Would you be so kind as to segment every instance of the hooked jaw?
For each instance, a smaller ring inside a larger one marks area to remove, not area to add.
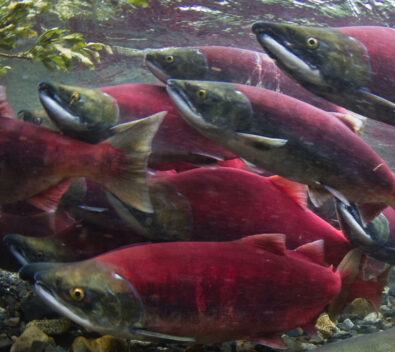
[[[165,82],[170,78],[169,75],[166,74],[165,71],[161,70],[159,66],[155,64],[155,62],[153,54],[149,53],[147,53],[144,58],[144,62],[145,66],[147,66],[154,76],[158,77],[157,78],[163,82]]]
[[[256,36],[258,41],[268,54],[288,73],[296,75],[306,81],[315,85],[323,85],[324,81],[319,70],[309,65],[302,59],[297,56],[292,50],[293,44],[288,41],[281,33],[279,28],[277,28],[279,24],[268,23],[264,22],[257,22],[252,25],[252,30]]]
[[[51,84],[44,82],[38,84],[39,98],[44,108],[50,117],[57,125],[62,126],[69,129],[75,130],[79,130],[83,124],[80,116],[73,114],[61,100],[57,94],[55,90]]]
[[[24,265],[28,263],[27,259],[26,261],[26,256],[21,245],[20,244],[20,240],[23,236],[16,234],[9,234],[5,236],[4,236],[3,240],[12,254],[18,261],[21,265]]]
[[[109,334],[122,337],[131,337],[134,329],[139,327],[143,309],[142,301],[130,281],[118,274],[114,265],[89,260],[84,262],[66,263],[35,263],[25,265],[19,272],[20,277],[33,283],[36,294],[56,311],[89,330],[98,332],[102,334]],[[72,295],[76,290],[80,296]]]
[[[183,87],[186,81],[181,80],[169,79],[167,82],[167,92],[172,100],[174,104],[186,121],[193,126],[198,126],[201,128],[207,128],[207,123],[202,116],[191,103],[187,95],[183,92]]]
[[[357,207],[353,205],[348,206],[338,200],[336,202],[336,209],[341,228],[345,236],[356,246],[360,247],[369,254],[377,259],[391,264],[395,264],[395,247],[386,246],[390,235],[389,222],[382,213],[378,216],[370,223],[366,226],[363,227]]]

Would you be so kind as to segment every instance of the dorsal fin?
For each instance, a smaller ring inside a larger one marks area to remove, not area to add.
[[[286,236],[283,234],[256,234],[258,235],[253,235],[245,237],[241,239],[242,242],[247,244],[252,245],[279,255],[286,255]]]
[[[305,244],[295,249],[296,252],[303,255],[303,256],[320,265],[327,266],[327,263],[325,262],[324,241],[323,239]]]
[[[307,198],[306,194],[307,190],[307,186],[303,184],[292,181],[289,180],[277,175],[269,177],[269,180],[278,188],[285,192],[291,198],[300,206],[305,208],[307,203]]]

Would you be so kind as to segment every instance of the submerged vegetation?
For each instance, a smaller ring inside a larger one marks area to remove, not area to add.
[[[66,29],[61,29],[57,27],[44,29],[40,35],[34,28],[34,20],[36,16],[49,11],[54,12],[58,15],[59,19],[64,19],[65,13],[74,13],[80,9],[80,6],[86,6],[89,2],[92,10],[97,5],[95,0],[90,1],[70,2],[74,7],[74,12],[58,6],[65,6],[67,1],[52,3],[40,0],[13,1],[5,0],[0,0],[0,57],[29,60],[42,62],[45,67],[50,70],[57,69],[63,71],[67,71],[72,65],[75,60],[86,68],[94,69],[94,62],[100,62],[100,56],[99,51],[105,49],[108,53],[112,53],[111,47],[102,43],[92,42],[86,42],[81,33],[71,33]],[[128,0],[122,2],[142,6],[146,6],[146,0]],[[6,73],[11,67],[0,62],[0,73]],[[109,3],[107,7],[111,7]]]

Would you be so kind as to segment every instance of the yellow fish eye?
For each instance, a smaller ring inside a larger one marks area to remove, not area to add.
[[[313,37],[309,37],[308,39],[307,37],[306,43],[308,47],[308,48],[313,49],[317,48],[319,44],[318,40],[317,39]]]
[[[74,92],[71,96],[71,98],[70,105],[74,103],[80,99],[80,94],[76,92]]]
[[[167,55],[165,59],[167,63],[173,63],[174,61],[174,57],[170,55]]]
[[[207,97],[207,93],[206,90],[202,89],[201,89],[197,91],[196,94],[197,98],[202,101]]]
[[[85,298],[84,291],[82,288],[75,287],[70,289],[70,296],[71,296],[73,300],[77,301],[81,301]]]

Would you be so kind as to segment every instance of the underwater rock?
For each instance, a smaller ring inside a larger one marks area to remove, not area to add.
[[[367,315],[375,311],[374,308],[369,302],[362,298],[358,298],[354,300],[353,301],[353,302],[345,308],[344,313],[345,315],[349,315],[351,317],[362,319]]]
[[[369,313],[366,317],[365,315],[364,321],[372,323],[376,323],[380,321],[382,317],[383,316],[379,313],[373,312],[371,313]]]
[[[73,342],[72,347],[73,352],[113,352],[111,351],[124,352],[122,351],[128,352],[128,344],[126,340],[114,337],[109,335],[106,335],[96,339],[87,339],[81,336],[77,337]]]
[[[34,341],[30,349],[30,352],[64,352],[65,350],[59,346],[54,346],[47,342],[39,341]]]
[[[41,341],[49,343],[55,345],[55,340],[47,335],[38,328],[34,326],[31,326],[24,331],[16,340],[12,346],[9,352],[30,352],[32,345],[34,341]]]
[[[2,333],[1,335],[0,333],[0,352],[8,352],[13,342],[6,334]]]
[[[317,320],[315,327],[316,328],[319,335],[325,340],[331,338],[337,331],[338,333],[338,329],[335,323],[334,324],[330,318],[329,318],[328,314],[322,314]]]
[[[72,326],[72,322],[68,319],[64,318],[59,318],[61,319],[52,319],[34,320],[29,322],[26,327],[34,326],[38,328],[45,333],[51,336],[55,335],[59,335],[68,332]]]

